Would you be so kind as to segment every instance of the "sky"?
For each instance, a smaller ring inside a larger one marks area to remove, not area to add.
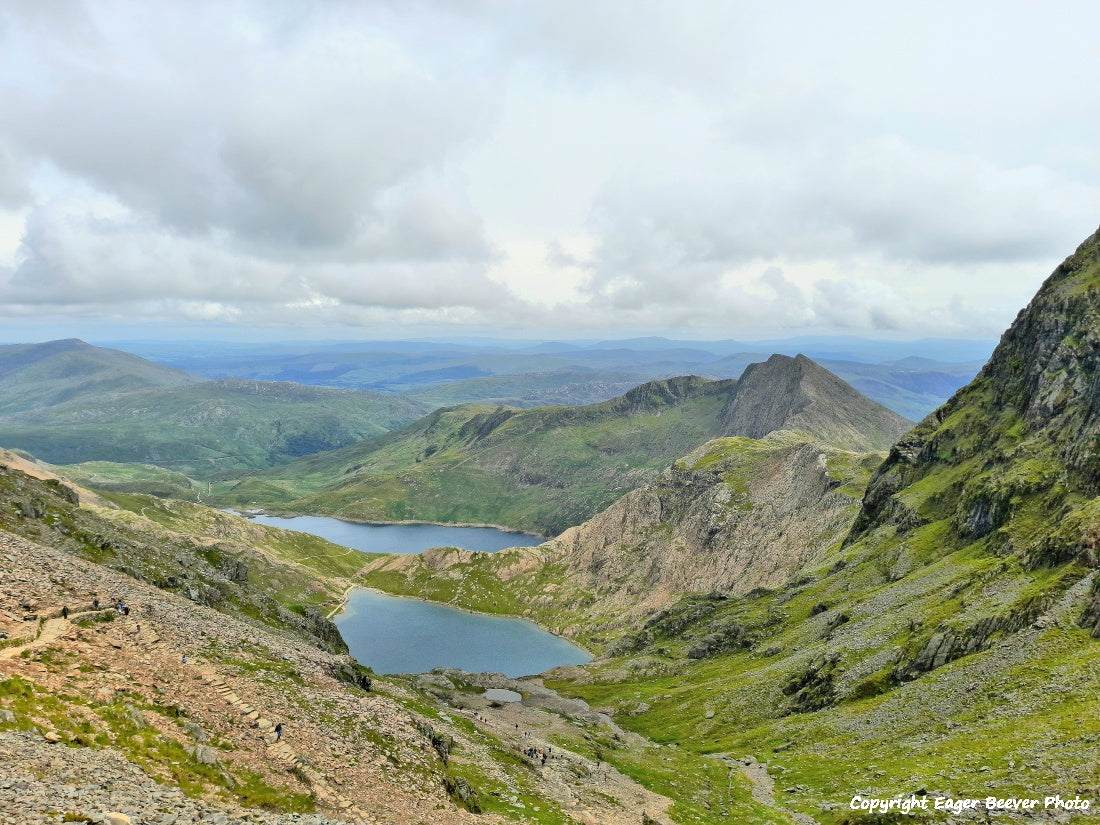
[[[0,340],[223,337],[255,340],[493,335],[528,338],[611,338],[645,334],[746,339],[814,334],[995,339],[1056,265],[1100,225],[1100,4],[1093,2],[737,2],[620,0],[181,1],[139,2],[38,0],[0,5]]]

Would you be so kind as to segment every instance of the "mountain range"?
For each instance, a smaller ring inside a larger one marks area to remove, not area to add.
[[[409,520],[501,524],[550,536],[587,519],[691,449],[715,437],[734,435],[754,437],[779,429],[800,430],[844,449],[865,450],[884,449],[912,423],[866,398],[805,357],[775,356],[747,370],[741,381],[714,381],[692,376],[645,383],[616,399],[582,407],[494,408],[467,405],[441,410],[403,429],[337,451],[318,454],[214,489],[215,500],[234,506],[255,506],[332,515],[355,520]]]

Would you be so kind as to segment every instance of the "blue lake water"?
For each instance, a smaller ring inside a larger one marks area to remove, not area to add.
[[[417,553],[432,547],[457,547],[462,549],[494,552],[508,547],[537,545],[547,539],[535,535],[489,527],[465,527],[429,524],[364,524],[317,516],[280,517],[263,514],[249,515],[257,523],[316,535],[339,545],[367,552],[408,554]]]
[[[355,590],[349,596],[345,610],[334,619],[356,660],[381,674],[425,672],[439,666],[459,668],[470,672],[495,671],[514,677],[535,674],[558,665],[585,663],[591,658],[585,650],[525,620],[478,614],[415,599],[390,596],[369,590]],[[417,553],[432,547],[447,546],[491,552],[514,546],[533,546],[545,540],[535,535],[492,528],[423,524],[362,524],[315,516],[280,517],[258,514],[250,516],[256,523],[313,534],[343,546],[368,552]]]
[[[357,590],[350,593],[346,609],[335,620],[354,657],[361,663],[382,674],[426,672],[436,666],[453,667],[472,672],[495,671],[513,677],[535,674],[558,665],[586,663],[591,657],[583,649],[524,620],[471,613],[443,605],[387,595],[372,590]]]

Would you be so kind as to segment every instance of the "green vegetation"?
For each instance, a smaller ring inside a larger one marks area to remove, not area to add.
[[[222,380],[166,388],[140,389],[103,399],[87,398],[0,418],[0,443],[23,448],[54,464],[72,464],[88,461],[155,464],[198,479],[285,463],[303,455],[333,449],[386,432],[414,420],[424,409],[399,397],[367,392],[325,389],[286,383]],[[162,477],[151,481],[159,486]]]
[[[461,522],[498,524],[550,535],[588,518],[682,454],[721,432],[720,415],[735,384],[683,377],[644,385],[618,399],[585,407],[551,407],[524,410],[467,406],[441,410],[398,432],[334,452],[308,457],[282,469],[261,472],[238,483],[215,485],[216,500],[232,506],[254,506],[339,516],[355,520]]]
[[[56,471],[82,486],[109,492],[130,493],[142,493],[162,498],[171,498],[185,500],[197,500],[204,485],[194,483],[188,476],[155,465],[136,463],[129,464],[103,461],[95,461],[57,467]]]
[[[0,416],[8,416],[25,411],[43,409],[66,403],[97,402],[108,396],[151,388],[165,389],[200,382],[201,378],[116,350],[94,347],[74,338],[38,344],[0,345]]]
[[[373,557],[306,535],[255,524],[237,516],[188,502],[122,493],[103,494],[119,509],[91,509],[78,506],[75,491],[56,480],[42,481],[0,464],[0,499],[7,503],[0,511],[0,529],[67,550],[95,562],[106,564],[165,589],[178,591],[194,601],[307,635],[336,650],[343,647],[335,628],[321,618],[325,606],[337,604],[352,577]]]

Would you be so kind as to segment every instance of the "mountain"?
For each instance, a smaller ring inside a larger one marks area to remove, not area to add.
[[[910,426],[911,422],[865,397],[832,373],[802,355],[793,358],[776,354],[763,363],[748,366],[739,380],[736,393],[723,412],[724,434],[756,438],[781,430],[795,430],[810,433],[829,445],[855,451],[883,449]]]
[[[678,818],[699,822],[754,820],[724,793],[722,779],[748,778],[779,822],[895,822],[909,817],[853,813],[852,798],[915,800],[918,821],[934,821],[949,800],[979,799],[978,819],[988,817],[987,799],[1034,799],[1036,817],[1005,811],[1006,821],[1084,821],[1072,806],[1100,796],[1100,572],[1100,231],[1057,268],[1012,325],[977,378],[893,445],[879,468],[853,454],[847,465],[823,450],[825,471],[814,467],[812,444],[776,432],[759,441],[718,439],[555,542],[488,555],[434,549],[419,559],[378,559],[369,566],[366,581],[401,593],[413,589],[475,609],[517,611],[599,647],[605,655],[585,668],[561,668],[543,683],[600,708],[625,730],[660,745],[646,756],[602,740],[602,759],[646,778],[647,788],[675,797]],[[790,420],[791,410],[773,400],[751,406],[759,421]],[[849,507],[834,507],[836,494],[849,496]]]
[[[442,409],[396,432],[336,451],[310,456],[287,466],[257,473],[228,488],[215,488],[219,501],[226,505],[259,506],[363,520],[420,520],[457,523],[487,523],[552,534],[599,511],[625,492],[636,487],[676,457],[719,433],[719,415],[736,383],[686,377],[641,385],[619,398],[586,407],[497,408],[469,405]]]
[[[532,344],[524,341],[489,340],[454,342],[275,343],[266,345],[202,342],[175,343],[133,342],[118,346],[205,377],[292,381],[309,385],[397,392],[434,406],[474,403],[525,407],[552,404],[580,405],[609,400],[641,382],[691,374],[717,379],[738,378],[746,366],[774,353],[807,355],[874,400],[904,416],[918,420],[936,408],[973,377],[992,349],[993,342],[932,339],[906,342],[845,338],[786,339],[773,342],[674,341],[658,337],[617,341]],[[916,358],[921,363],[904,363],[906,358]]]
[[[153,464],[200,478],[230,471],[271,466],[314,452],[331,449],[384,433],[417,418],[424,409],[400,397],[375,393],[319,388],[281,382],[264,382],[230,379],[133,390],[106,396],[85,397],[0,417],[0,443],[30,451],[55,465],[95,461]]]
[[[38,344],[0,345],[0,416],[54,406],[59,404],[101,400],[112,395],[141,389],[178,387],[198,382],[202,379],[174,368],[159,365],[121,351],[95,347],[74,338]]]
[[[591,517],[683,455],[715,437],[796,429],[845,448],[884,448],[911,423],[863,397],[809,360],[775,355],[740,382],[708,380],[692,376],[645,383],[616,399],[587,406],[519,409],[464,406],[441,410],[398,432],[335,452],[312,456],[281,469],[262,472],[229,489],[219,487],[217,500],[237,506],[264,506],[364,520],[417,520],[500,524],[552,535]],[[859,432],[859,415],[867,417],[867,432]]]
[[[980,375],[895,444],[871,478],[854,522],[845,539],[809,561],[785,585],[745,593],[735,590],[690,596],[656,613],[612,647],[614,657],[551,682],[559,691],[597,702],[628,730],[695,754],[694,766],[652,783],[654,790],[696,788],[700,820],[715,798],[704,779],[713,754],[724,754],[729,768],[780,782],[788,789],[776,804],[791,815],[832,823],[849,822],[851,797],[928,799],[967,798],[1095,799],[1100,792],[1095,743],[1100,739],[1100,598],[1096,552],[1100,523],[1100,231],[1058,267],[1004,335]],[[1057,813],[1072,822],[1072,809]]]

